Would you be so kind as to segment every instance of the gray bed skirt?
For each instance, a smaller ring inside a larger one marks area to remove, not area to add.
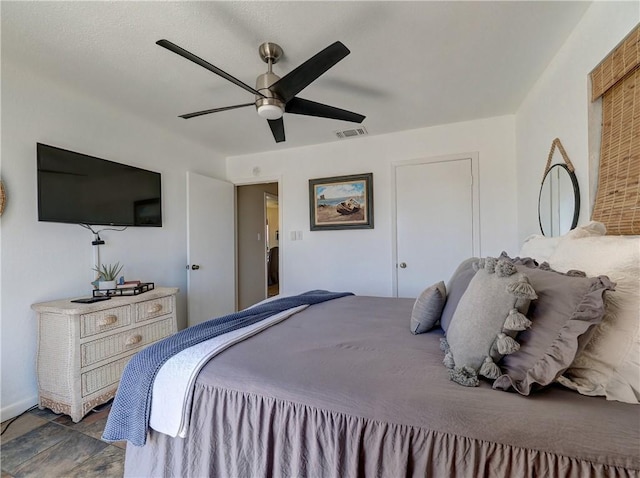
[[[417,427],[380,422],[245,393],[198,386],[196,393],[198,421],[207,425],[193,430],[193,435],[186,439],[174,439],[158,433],[152,433],[150,444],[142,448],[129,445],[126,456],[126,476],[151,477],[366,477],[554,477],[583,478],[638,477],[640,472],[533,450],[466,438],[446,433],[425,430]]]
[[[317,305],[220,354],[202,370],[195,387],[191,425],[186,439],[174,438],[152,431],[145,447],[127,446],[125,475],[137,477],[336,477],[577,477],[640,477],[640,407],[580,395],[557,386],[528,397],[492,389],[485,383],[476,388],[466,388],[449,381],[438,345],[439,332],[413,336],[408,328],[412,300],[351,297]]]

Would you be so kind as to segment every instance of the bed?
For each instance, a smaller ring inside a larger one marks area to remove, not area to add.
[[[349,296],[313,306],[216,356],[201,372],[195,386],[193,414],[187,438],[174,438],[152,431],[145,447],[127,446],[125,476],[222,476],[226,477],[291,476],[474,476],[637,476],[640,469],[640,431],[638,409],[632,405],[584,396],[556,385],[529,398],[493,390],[488,384],[468,389],[451,382],[443,365],[439,341],[441,330],[419,335],[408,334],[406,317],[410,316],[414,300]]]
[[[509,476],[599,477],[640,476],[640,407],[632,404],[589,397],[555,384],[528,396],[495,390],[483,380],[478,387],[463,387],[450,380],[439,344],[444,332],[438,327],[419,335],[410,334],[407,327],[415,299],[348,296],[312,306],[218,354],[200,372],[195,384],[190,424],[185,438],[175,438],[150,430],[145,447],[127,445],[125,476],[228,477],[259,477],[454,476],[458,477]]]

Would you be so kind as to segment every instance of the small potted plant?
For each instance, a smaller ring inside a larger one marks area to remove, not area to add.
[[[116,289],[116,282],[118,275],[121,271],[123,266],[118,263],[114,264],[106,265],[102,264],[100,267],[92,269],[98,273],[97,281],[98,289],[104,290],[107,289]]]

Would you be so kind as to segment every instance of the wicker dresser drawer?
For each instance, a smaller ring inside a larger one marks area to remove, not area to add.
[[[169,296],[134,304],[137,309],[136,320],[138,322],[148,320],[163,315],[169,314],[173,312],[173,297]]]
[[[38,315],[38,340],[37,367],[39,407],[70,415],[74,422],[80,421],[90,410],[114,397],[124,368],[133,355],[151,344],[174,334],[177,330],[175,298],[179,288],[158,287],[137,295],[112,296],[110,300],[91,303],[79,303],[64,299],[31,305]]]
[[[132,309],[130,305],[119,307],[87,314],[80,315],[80,337],[82,338],[90,336],[129,325],[131,322],[131,315]]]
[[[82,386],[81,391],[83,397],[87,396],[104,388],[114,384],[118,383],[125,367],[133,354],[127,356],[92,370],[81,375],[81,382]]]
[[[166,319],[128,330],[100,339],[85,343],[81,345],[81,367],[85,367],[115,356],[127,351],[141,347],[157,341],[174,333],[174,319],[170,317]]]

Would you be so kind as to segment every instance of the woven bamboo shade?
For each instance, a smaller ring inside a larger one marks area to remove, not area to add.
[[[0,181],[0,217],[4,211],[6,202],[6,195],[2,181]]]
[[[618,235],[640,235],[640,24],[624,39],[618,47],[591,72],[593,100],[602,97],[602,134],[597,193],[592,219],[604,223],[607,229],[607,234]]]
[[[592,101],[596,100],[627,74],[640,64],[640,26],[634,29],[591,73],[592,87]]]

